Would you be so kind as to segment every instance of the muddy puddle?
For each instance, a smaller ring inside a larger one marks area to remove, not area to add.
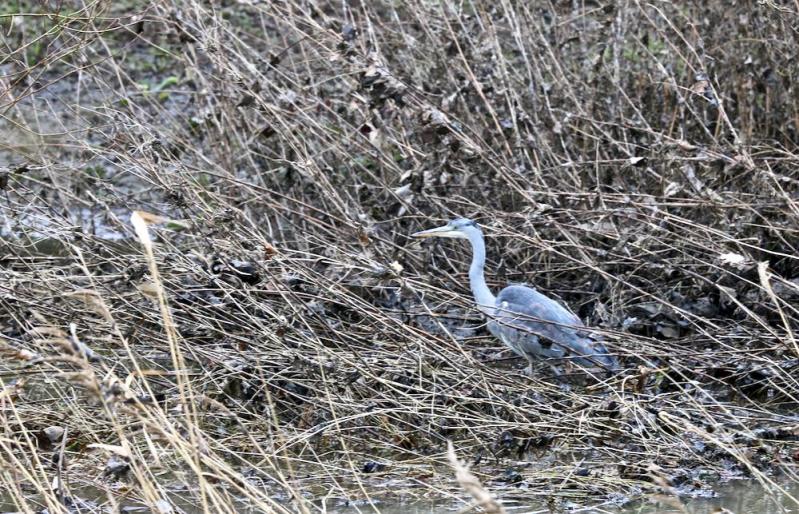
[[[60,239],[64,237],[78,233],[91,236],[108,241],[119,241],[131,237],[130,229],[126,226],[130,215],[130,209],[116,209],[109,211],[85,208],[75,209],[67,213],[57,216],[53,213],[42,211],[31,206],[26,213],[2,209],[2,223],[0,227],[0,238],[26,237],[37,240]]]

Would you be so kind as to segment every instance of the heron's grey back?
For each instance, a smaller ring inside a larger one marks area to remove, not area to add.
[[[489,330],[518,354],[539,358],[564,358],[571,354],[577,356],[604,356],[607,352],[601,344],[591,340],[581,320],[559,303],[528,286],[514,285],[502,290],[497,297],[495,311],[489,324]],[[575,359],[578,364],[590,366],[604,363],[604,357],[597,362]]]

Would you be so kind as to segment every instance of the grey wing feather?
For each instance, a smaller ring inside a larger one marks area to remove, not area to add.
[[[573,355],[576,363],[586,366],[600,365],[614,368],[615,363],[602,344],[591,339],[581,320],[559,303],[528,286],[509,286],[501,291],[497,297],[494,314],[489,324],[489,330],[517,353],[524,356],[543,358],[563,358]]]

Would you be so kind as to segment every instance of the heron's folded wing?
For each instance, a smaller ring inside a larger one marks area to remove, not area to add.
[[[579,338],[578,329],[585,327],[576,318],[563,316],[559,316],[548,309],[546,304],[538,303],[531,303],[521,304],[498,300],[494,316],[495,321],[502,327],[509,327],[520,331],[538,336],[554,343],[565,344],[574,339]]]

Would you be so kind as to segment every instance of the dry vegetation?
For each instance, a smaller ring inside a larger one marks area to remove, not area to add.
[[[324,511],[349,502],[371,512],[392,501],[436,500],[442,505],[469,504],[448,460],[447,440],[471,470],[456,466],[462,484],[487,511],[502,511],[480,484],[508,508],[538,502],[555,511],[574,504],[612,507],[653,493],[702,493],[717,479],[752,477],[773,490],[797,476],[799,456],[799,92],[792,80],[799,76],[799,6],[794,2],[474,2],[349,2],[159,0],[155,2],[3,2],[0,20],[0,206],[0,502],[17,511],[86,512],[145,504],[156,512]],[[626,369],[604,382],[554,377],[546,366],[531,380],[480,324],[465,284],[469,249],[453,241],[421,245],[406,235],[456,216],[470,216],[482,223],[488,237],[490,286],[525,280],[568,303],[587,323],[600,328]]]

